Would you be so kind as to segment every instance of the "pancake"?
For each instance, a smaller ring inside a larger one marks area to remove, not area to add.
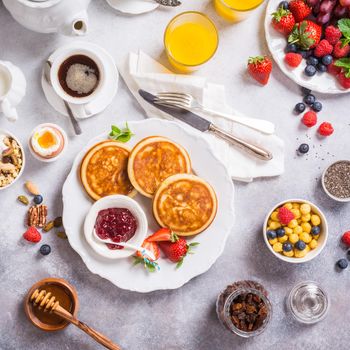
[[[80,169],[80,175],[83,186],[88,194],[92,199],[97,200],[108,195],[119,194],[131,196],[135,195],[136,193],[128,177],[127,171],[127,167],[130,150],[123,144],[119,142],[108,140],[96,144],[88,151],[82,161]]]
[[[180,236],[188,236],[197,234],[205,230],[211,224],[215,217],[217,210],[217,200],[216,195],[212,187],[204,180],[192,174],[178,174],[167,178],[159,187],[154,196],[153,203],[153,212],[156,220],[161,227],[168,227],[175,233]]]
[[[141,140],[132,150],[129,158],[128,169],[128,174],[131,182],[137,191],[147,197],[152,198],[159,185],[169,176],[180,173],[191,173],[191,162],[188,154],[184,148],[171,140],[164,137],[157,136],[153,136]]]

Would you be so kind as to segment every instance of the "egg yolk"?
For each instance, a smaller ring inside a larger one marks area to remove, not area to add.
[[[47,131],[46,131],[37,139],[39,146],[45,149],[56,145],[56,140],[54,136],[51,132]]]

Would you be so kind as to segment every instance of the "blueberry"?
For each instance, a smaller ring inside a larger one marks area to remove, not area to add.
[[[344,258],[341,259],[336,262],[337,266],[341,269],[346,269],[348,266],[348,261]]]
[[[295,243],[295,248],[301,251],[305,249],[306,247],[305,241],[304,243],[302,240],[300,240]]]
[[[327,55],[322,58],[322,63],[327,66],[328,65],[332,63],[333,61],[333,57],[331,55]]]
[[[321,63],[318,63],[316,67],[319,72],[323,72],[322,73],[327,71],[327,66]]]
[[[347,251],[347,256],[350,261],[350,250]]]
[[[307,60],[307,64],[309,65],[316,66],[319,62],[319,61],[316,57],[310,56]]]
[[[276,237],[276,231],[270,230],[265,234],[267,234],[267,238],[270,240],[271,239],[275,239]]]
[[[307,88],[303,87],[301,87],[301,91],[303,95],[303,96],[307,95],[311,93],[311,90]]]
[[[45,244],[40,247],[40,252],[42,255],[46,255],[50,254],[51,250],[51,247],[49,245]]]
[[[304,103],[297,103],[295,106],[294,111],[299,114],[303,112],[304,112],[306,107]]]
[[[311,234],[314,235],[319,235],[321,230],[319,226],[313,226],[311,230]]]
[[[298,149],[298,151],[300,154],[304,154],[308,153],[309,149],[309,145],[304,143],[300,145]]]
[[[285,49],[285,53],[291,53],[289,52],[296,53],[298,50],[296,44],[288,44]]]
[[[289,4],[288,1],[282,1],[279,5],[278,7],[280,8],[287,9],[289,8]]]
[[[318,101],[315,101],[313,105],[312,104],[312,108],[315,112],[319,112],[321,111],[323,106],[321,105],[323,104]]]
[[[314,52],[310,50],[304,51],[306,50],[299,50],[298,53],[300,53],[304,59],[306,59],[310,57],[313,53]]]
[[[305,96],[303,100],[307,105],[313,105],[316,99],[314,95],[310,94],[309,94]]]
[[[288,252],[292,251],[293,247],[291,243],[287,242],[285,242],[282,247],[283,251]]]
[[[285,229],[281,228],[277,229],[276,233],[277,237],[283,237],[285,234]]]
[[[40,204],[43,202],[43,197],[40,195],[35,195],[33,200],[35,204],[39,205]]]
[[[315,67],[311,65],[307,65],[305,69],[305,72],[306,76],[311,77],[315,75],[316,73],[316,69]]]

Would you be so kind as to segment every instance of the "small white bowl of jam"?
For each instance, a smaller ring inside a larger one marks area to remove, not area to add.
[[[146,216],[140,205],[130,197],[122,195],[110,195],[102,198],[94,203],[87,214],[84,225],[84,232],[86,240],[96,253],[106,258],[115,259],[127,258],[135,254],[135,250],[124,247],[118,246],[117,242],[127,242],[137,246],[141,246],[147,234],[148,224]],[[111,240],[117,244],[112,244],[104,243],[97,239],[94,234],[94,229],[98,238]]]

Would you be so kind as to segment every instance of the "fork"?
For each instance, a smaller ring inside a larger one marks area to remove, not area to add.
[[[206,108],[200,103],[191,95],[186,93],[170,92],[164,92],[155,94],[157,100],[153,101],[158,104],[177,108],[181,108],[191,110],[195,109],[204,111],[213,115],[221,116],[222,117],[228,119],[266,134],[274,134],[275,130],[274,124],[268,121],[252,118],[238,116],[226,113],[218,112],[211,110]]]
[[[154,0],[159,4],[164,6],[168,6],[175,7],[181,5],[181,2],[177,0]]]

